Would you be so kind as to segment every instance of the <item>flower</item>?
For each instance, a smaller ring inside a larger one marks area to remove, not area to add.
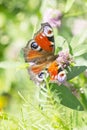
[[[64,69],[65,68],[70,65],[71,61],[72,63],[72,58],[70,54],[69,55],[69,50],[65,50],[67,51],[60,51],[58,54],[58,58],[56,60],[60,66],[61,65]]]
[[[53,27],[60,27],[61,25],[61,19],[62,15],[60,11],[56,9],[49,8],[45,10],[43,18],[43,22],[47,22]]]

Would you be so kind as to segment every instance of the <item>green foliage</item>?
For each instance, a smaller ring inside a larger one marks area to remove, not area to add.
[[[81,73],[84,72],[87,68],[86,66],[73,66],[75,67],[70,67],[68,70],[67,76],[67,80],[70,80],[77,76]]]
[[[0,62],[0,68],[5,69],[20,69],[27,68],[29,65],[27,63],[19,62],[5,61],[4,62]]]
[[[86,53],[87,51],[87,47],[86,43],[87,37],[87,30],[78,35],[73,37],[70,43],[70,44],[72,47],[74,56],[78,56],[78,57]]]
[[[64,37],[60,36],[56,36],[55,39],[55,44],[56,50],[55,48],[56,54],[61,50],[64,50],[68,48],[68,43],[66,39]]]
[[[70,108],[73,109],[80,111],[84,110],[84,109],[80,102],[79,101],[71,92],[66,86],[62,85],[58,86],[57,84],[51,84],[50,87],[52,94],[53,92],[53,97],[56,102],[59,102],[59,100],[61,104]]]
[[[76,0],[67,0],[65,8],[65,11],[63,12],[67,13],[70,9],[75,1]]]

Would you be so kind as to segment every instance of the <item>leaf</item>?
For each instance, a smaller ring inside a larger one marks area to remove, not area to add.
[[[67,0],[65,8],[65,11],[63,12],[67,13],[69,11],[73,4],[75,0]]]
[[[67,80],[70,80],[77,76],[81,73],[87,69],[87,67],[85,66],[73,66],[75,67],[70,67],[72,68],[68,69],[67,78]]]
[[[73,55],[73,51],[71,46],[64,37],[60,36],[56,36],[55,38],[55,42],[56,50],[55,48],[56,52],[55,52],[57,55],[58,51],[59,51],[67,49],[69,49],[70,54]],[[57,48],[59,48],[58,50],[57,52]]]
[[[71,46],[72,45],[68,44],[69,49],[69,53],[72,55],[73,55],[73,51]]]
[[[21,68],[25,68],[29,66],[27,63],[25,63],[21,62],[23,63],[19,62],[7,61],[4,61],[0,62],[0,68],[5,69],[14,69]]]
[[[79,57],[75,57],[75,62],[77,66],[79,65],[80,66],[84,66],[82,65],[87,66],[87,53],[85,53]]]
[[[78,46],[74,49],[73,50],[74,57],[80,56],[87,52],[87,44],[83,44],[82,46],[82,44]]]
[[[80,102],[71,92],[68,88],[63,85],[58,86],[56,83],[52,83],[51,85],[50,83],[50,89],[53,94],[53,97],[56,102],[59,102],[60,99],[60,104],[61,104],[72,109],[78,110],[79,111],[83,111],[84,109]]]
[[[87,30],[85,31],[84,29],[84,31],[77,35],[73,37],[70,43],[71,46],[72,44],[74,49],[75,48],[79,45],[81,44],[86,40],[87,36]]]
[[[57,50],[57,48],[62,48],[59,50],[63,50],[64,48],[64,50],[68,48],[68,43],[66,39],[61,36],[57,36],[55,39],[56,52],[57,53],[58,53]]]
[[[70,43],[70,44],[72,47],[73,52],[74,56],[80,56],[85,53],[87,52],[87,44],[85,42],[87,38],[87,30],[78,35],[73,37]]]

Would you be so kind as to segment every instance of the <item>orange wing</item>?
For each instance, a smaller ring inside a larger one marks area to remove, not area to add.
[[[52,27],[47,23],[45,23],[41,25],[41,29],[35,34],[34,39],[30,40],[26,46],[23,50],[24,50],[24,55],[26,63],[27,62],[31,62],[40,63],[44,61],[45,61],[46,57],[51,56],[49,55],[54,55],[54,39]]]

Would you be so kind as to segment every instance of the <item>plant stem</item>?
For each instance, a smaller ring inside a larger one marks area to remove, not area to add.
[[[64,18],[70,17],[74,17],[82,15],[87,14],[87,11],[83,12],[81,12],[75,13],[77,12],[73,13],[69,14],[70,13],[64,13],[62,17],[66,17]]]

